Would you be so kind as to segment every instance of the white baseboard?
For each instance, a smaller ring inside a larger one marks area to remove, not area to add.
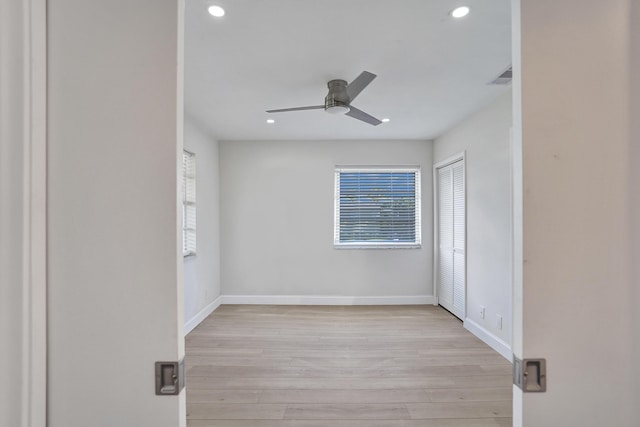
[[[300,296],[292,295],[224,295],[222,298],[222,304],[249,304],[272,305],[343,305],[347,306],[356,305],[422,305],[433,304],[434,297],[428,295],[406,296],[308,296],[304,295]]]
[[[473,320],[466,318],[463,323],[464,328],[469,331],[488,345],[504,357],[511,362],[513,357],[511,346],[494,335]]]
[[[222,296],[218,296],[215,300],[206,306],[191,319],[185,323],[184,330],[184,334],[185,336],[189,333],[222,304],[223,298]]]

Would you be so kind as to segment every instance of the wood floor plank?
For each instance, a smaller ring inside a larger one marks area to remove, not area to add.
[[[284,416],[285,419],[318,420],[322,419],[329,420],[365,419],[370,420],[390,419],[399,420],[411,418],[407,407],[403,404],[356,404],[334,403],[332,404],[288,404]]]
[[[511,364],[463,328],[462,323],[441,308],[430,306],[263,306],[223,305],[186,337],[187,384],[186,388],[188,427],[506,427],[511,425]]]
[[[191,343],[186,343],[187,353],[186,357],[197,356],[205,356],[209,357],[214,356],[243,357],[247,356],[252,357],[259,357],[263,355],[263,349],[245,349],[229,348],[225,349],[208,346],[199,346]]]
[[[433,389],[429,390],[430,394],[429,402],[448,402],[471,401],[507,401],[511,404],[513,391],[511,386],[504,386],[506,387],[490,388],[485,387],[479,388],[445,389]]]
[[[219,356],[190,355],[185,357],[185,362],[189,371],[196,367],[206,367],[210,366],[219,367],[226,367],[231,366],[238,367],[251,366],[274,367],[283,367],[292,366],[293,358],[281,358],[259,357],[241,357]]]
[[[432,391],[425,389],[356,389],[352,390],[336,389],[330,389],[326,390],[318,389],[300,389],[298,390],[264,390],[260,397],[260,403],[301,403],[318,404],[335,403],[358,404],[381,404],[402,403],[413,402],[411,403],[431,402]]]
[[[454,418],[481,418],[512,417],[512,406],[511,401],[490,401],[488,402],[465,402],[409,403],[406,405],[412,419]]]
[[[328,368],[351,368],[397,366],[397,364],[392,357],[376,357],[364,358],[338,357],[332,356],[334,357],[297,357],[291,359],[290,366],[295,367]]]
[[[513,378],[511,374],[509,375],[496,375],[474,376],[447,377],[454,383],[456,388],[474,388],[478,387],[482,388],[491,387],[505,387],[513,385]]]
[[[510,364],[505,364],[505,360],[501,355],[495,354],[481,355],[470,355],[466,354],[460,355],[443,355],[410,357],[394,358],[394,365],[399,366],[413,367],[416,366],[449,366],[470,365],[479,364],[484,367],[487,367],[491,365],[499,365],[511,368]]]
[[[263,390],[248,390],[226,389],[203,390],[187,388],[186,393],[187,403],[194,403],[259,403]],[[285,402],[264,402],[267,403],[287,403]]]
[[[296,377],[286,378],[282,377],[276,378],[254,378],[244,377],[224,378],[195,376],[197,377],[188,377],[187,382],[189,388],[196,389],[216,389],[220,388],[249,389],[337,389],[341,388],[349,390],[367,388],[373,389],[406,388],[456,388],[468,386],[481,387],[485,384],[480,384],[476,377],[458,377],[455,383],[451,377],[420,377],[365,379],[361,378],[344,378],[340,377],[328,378],[306,378]],[[505,381],[504,377],[483,376],[480,378],[485,378],[488,386],[493,387],[504,385]]]
[[[221,403],[187,403],[187,415],[188,419],[262,419],[266,420],[270,419],[277,420],[283,419],[286,410],[288,405],[284,404],[243,404]]]
[[[482,419],[434,419],[412,420],[373,420],[369,419],[361,420],[312,420],[201,420],[192,420],[188,422],[189,427],[512,427],[511,419],[507,418],[484,418]]]
[[[202,365],[191,367],[188,371],[189,375],[195,377],[200,376],[222,378],[230,377],[235,378],[247,377],[254,378],[278,378],[282,377],[327,378],[335,377],[344,378],[367,378],[408,377],[412,375],[420,377],[451,377],[480,375],[495,375],[494,370],[499,374],[508,375],[509,371],[501,366],[497,369],[484,369],[478,365],[436,366],[388,366],[384,367],[376,366],[342,367],[320,367],[260,366],[245,364],[241,366],[222,366]]]
[[[304,358],[308,357],[339,358],[384,358],[395,357],[420,356],[420,350],[416,349],[388,348],[370,348],[366,351],[362,349],[340,348],[324,348],[319,349],[315,348],[300,348],[290,349],[266,348],[261,350],[264,357],[297,357]]]

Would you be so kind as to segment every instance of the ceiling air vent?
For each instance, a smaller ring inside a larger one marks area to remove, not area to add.
[[[493,85],[506,85],[511,83],[512,79],[512,67],[510,67],[500,75],[494,80],[489,84]]]

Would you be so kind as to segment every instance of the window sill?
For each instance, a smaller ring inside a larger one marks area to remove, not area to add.
[[[334,243],[334,249],[421,249],[422,245],[419,243],[393,244],[376,243]]]

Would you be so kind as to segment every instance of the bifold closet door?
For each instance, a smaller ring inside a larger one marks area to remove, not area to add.
[[[465,238],[466,234],[465,213],[465,186],[464,161],[460,160],[452,164],[437,169],[437,195],[438,209],[437,213],[438,233],[437,275],[438,297],[439,304],[461,319],[465,316],[466,263],[465,258]]]

